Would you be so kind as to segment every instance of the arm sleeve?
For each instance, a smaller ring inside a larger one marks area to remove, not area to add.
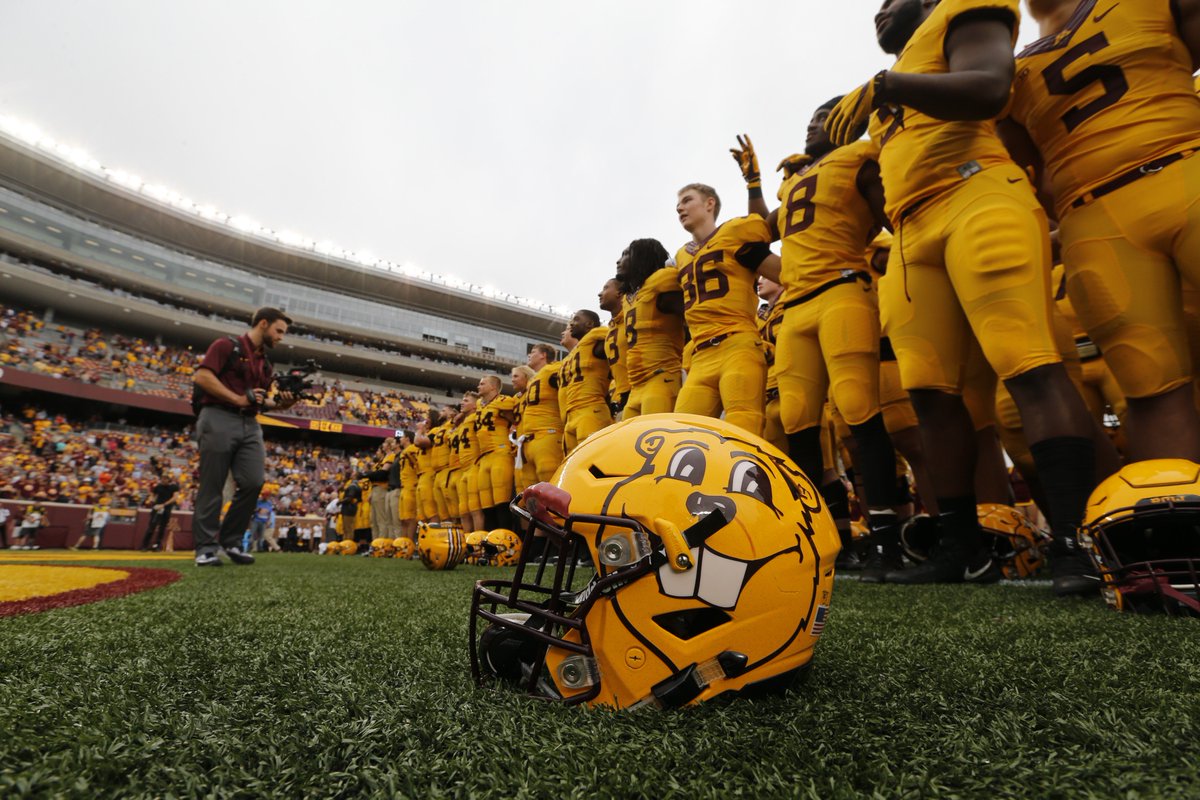
[[[771,253],[768,243],[762,242],[750,242],[741,246],[736,253],[735,257],[738,263],[749,270],[757,270],[760,265]]]

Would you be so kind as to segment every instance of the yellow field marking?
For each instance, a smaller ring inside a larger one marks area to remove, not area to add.
[[[121,570],[90,568],[73,566],[69,567],[5,564],[0,566],[0,602],[26,600],[32,598],[54,595],[78,589],[87,589],[125,579],[131,574]]]

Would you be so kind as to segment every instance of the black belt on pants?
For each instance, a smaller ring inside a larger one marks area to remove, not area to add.
[[[871,275],[865,271],[847,271],[840,277],[830,281],[784,304],[784,310],[795,307],[817,297],[833,287],[862,279],[867,285],[871,285]]]
[[[694,349],[696,351],[717,346],[730,336],[732,334],[726,333],[712,337],[697,344]]]
[[[766,389],[765,396],[766,401],[769,402],[779,399],[780,395],[779,389],[777,388],[770,388]]]
[[[1153,160],[1131,170],[1077,198],[1071,204],[1071,208],[1079,208],[1094,200],[1109,194],[1146,176],[1160,172],[1164,168],[1193,154],[1196,150],[1186,150]]]

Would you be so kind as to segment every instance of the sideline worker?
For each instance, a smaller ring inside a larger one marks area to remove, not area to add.
[[[199,455],[199,472],[193,523],[196,566],[220,566],[219,549],[235,564],[252,564],[255,558],[241,548],[241,542],[264,482],[265,453],[262,430],[255,416],[263,409],[282,409],[292,406],[298,399],[284,392],[273,398],[267,396],[273,382],[273,369],[265,353],[281,341],[292,321],[280,309],[265,307],[254,312],[250,329],[239,337],[223,337],[211,343],[193,378],[200,406],[196,426]],[[237,489],[223,520],[220,515],[224,484],[231,471]]]

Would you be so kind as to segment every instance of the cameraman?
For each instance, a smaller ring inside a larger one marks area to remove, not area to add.
[[[201,393],[196,429],[200,457],[193,523],[197,566],[220,566],[219,549],[235,564],[252,564],[255,558],[240,547],[264,481],[265,453],[262,430],[255,416],[264,409],[286,409],[297,401],[291,394],[281,393],[274,399],[267,397],[275,375],[265,352],[279,344],[292,321],[281,310],[265,306],[254,313],[250,329],[237,340],[237,347],[229,336],[212,342],[194,375],[194,384]],[[237,488],[224,519],[220,515],[223,489],[231,470]]]

